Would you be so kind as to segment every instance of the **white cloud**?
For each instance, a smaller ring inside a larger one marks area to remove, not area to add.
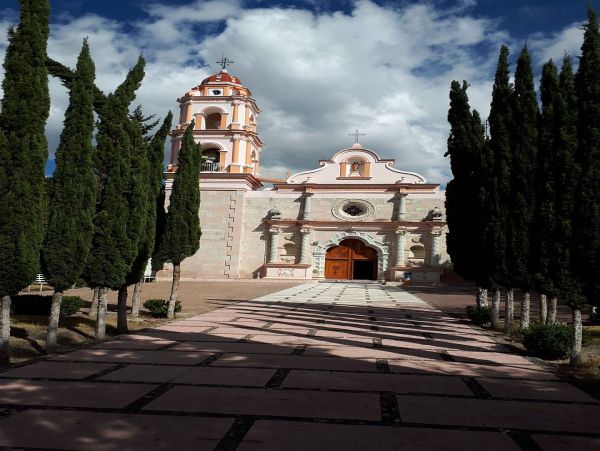
[[[492,78],[500,43],[511,41],[494,20],[468,15],[469,0],[463,2],[462,8],[441,10],[433,2],[403,6],[380,6],[369,0],[356,1],[350,14],[325,12],[316,13],[292,8],[244,8],[240,2],[221,0],[204,1],[194,0],[187,5],[173,6],[155,3],[144,8],[150,17],[127,24],[94,15],[88,15],[53,24],[48,54],[67,65],[74,65],[83,37],[88,36],[93,56],[96,61],[99,87],[107,92],[115,89],[141,51],[147,59],[146,76],[135,104],[142,103],[146,112],[165,116],[167,109],[177,110],[176,99],[216,69],[212,64],[224,53],[237,63],[229,69],[251,89],[263,112],[257,125],[266,145],[262,165],[274,168],[286,167],[294,171],[316,167],[319,159],[327,158],[353,141],[347,134],[358,128],[366,134],[360,142],[385,157],[397,159],[396,167],[424,174],[430,181],[445,183],[450,176],[447,158],[443,158],[448,129],[446,121],[449,85],[452,79],[469,80],[471,104],[487,117]],[[53,106],[48,128],[51,144],[56,145],[67,97],[63,88],[54,80],[51,86]],[[210,32],[202,39],[197,39],[198,29]],[[0,14],[0,28],[7,27]]]
[[[576,63],[574,56],[580,55],[580,50],[583,38],[583,23],[577,22],[555,33],[547,34],[537,34],[533,36],[530,43],[530,47],[532,51],[539,59],[543,63],[552,58],[559,66],[565,53],[569,54],[573,58],[573,62]]]

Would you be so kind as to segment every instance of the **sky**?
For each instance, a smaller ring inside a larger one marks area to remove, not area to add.
[[[164,117],[170,108],[178,115],[176,99],[220,68],[215,63],[223,54],[235,62],[228,70],[249,88],[262,111],[257,121],[258,131],[265,145],[261,159],[262,166],[273,173],[294,172],[318,167],[318,159],[326,159],[355,141],[349,134],[359,128],[361,144],[385,158],[396,158],[395,168],[421,173],[431,182],[445,184],[451,177],[448,159],[444,157],[449,129],[447,118],[449,86],[452,80],[468,80],[470,103],[484,118],[488,117],[492,83],[500,46],[505,43],[511,50],[512,69],[522,47],[526,44],[532,53],[537,83],[542,63],[551,58],[559,63],[566,52],[575,58],[579,55],[588,0],[430,0],[426,1],[326,0],[273,1],[265,0],[102,0],[51,0],[52,14],[48,52],[51,58],[73,67],[84,37],[88,37],[97,72],[97,84],[105,93],[115,90],[141,52],[147,60],[146,76],[133,105],[141,104],[146,113]],[[47,171],[51,171],[69,95],[56,79],[50,79],[51,111],[47,126],[50,157]],[[18,0],[0,1],[0,59],[4,59],[7,27],[18,22]],[[592,0],[592,5],[599,11],[600,0]]]

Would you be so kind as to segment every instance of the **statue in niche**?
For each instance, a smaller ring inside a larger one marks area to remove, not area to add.
[[[354,173],[359,173],[360,163],[356,161],[352,163],[351,168],[351,172]]]

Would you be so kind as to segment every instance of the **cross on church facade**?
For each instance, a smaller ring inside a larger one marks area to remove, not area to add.
[[[220,65],[222,70],[226,70],[227,66],[235,62],[234,61],[230,60],[223,55],[221,60],[216,62],[216,63]]]
[[[359,133],[359,130],[355,130],[355,132],[353,133],[348,134],[348,136],[354,136],[355,138],[355,143],[358,143],[358,137],[361,136],[365,136],[367,135],[363,133]]]

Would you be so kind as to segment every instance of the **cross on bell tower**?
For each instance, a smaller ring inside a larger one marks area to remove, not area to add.
[[[222,54],[222,59],[216,62],[216,63],[220,65],[222,70],[226,70],[228,65],[230,65],[235,62],[231,60],[230,60],[223,55]]]
[[[355,144],[358,144],[358,137],[361,136],[365,136],[367,135],[363,133],[359,133],[359,131],[358,129],[353,133],[348,134],[348,136],[354,136],[355,138]]]

